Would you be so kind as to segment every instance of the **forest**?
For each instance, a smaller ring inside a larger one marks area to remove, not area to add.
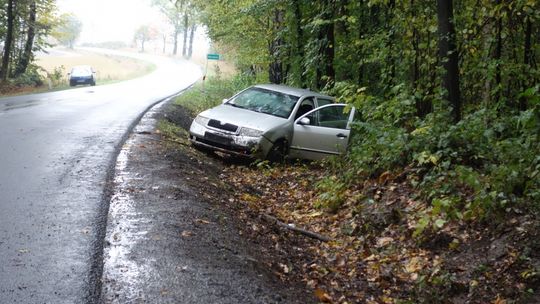
[[[405,1],[387,0],[253,0],[231,1],[191,1],[198,12],[198,22],[205,26],[215,51],[234,63],[239,71],[228,86],[237,89],[250,83],[269,82],[307,88],[333,95],[338,101],[355,107],[359,114],[353,126],[353,137],[347,154],[310,167],[273,167],[261,174],[244,170],[228,176],[242,189],[260,189],[237,194],[238,201],[257,210],[271,210],[285,221],[295,222],[335,237],[338,241],[315,247],[314,255],[330,261],[301,267],[301,273],[323,303],[338,299],[371,303],[506,303],[538,301],[539,262],[540,160],[540,2],[532,0],[409,0]]]
[[[422,170],[422,178],[417,181],[427,199],[445,201],[445,218],[463,213],[468,216],[487,216],[515,205],[533,205],[540,200],[540,159],[539,155],[540,107],[538,60],[540,56],[540,3],[532,0],[504,1],[471,0],[407,1],[383,0],[349,1],[328,0],[322,1],[211,1],[197,2],[201,19],[215,45],[234,61],[243,77],[324,91],[357,108],[361,113],[354,127],[357,135],[346,158],[333,164],[341,182],[348,186],[359,180],[410,167]]]

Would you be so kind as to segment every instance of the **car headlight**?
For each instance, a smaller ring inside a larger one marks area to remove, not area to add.
[[[262,136],[264,132],[259,130],[245,127],[242,127],[239,133],[240,136],[255,137],[260,137]]]
[[[203,126],[206,126],[208,124],[209,120],[210,119],[199,115],[194,119],[194,122]]]

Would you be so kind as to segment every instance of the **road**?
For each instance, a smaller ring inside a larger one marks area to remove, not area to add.
[[[95,301],[99,295],[104,236],[109,198],[107,181],[111,176],[117,154],[131,128],[148,108],[157,102],[186,88],[200,77],[201,73],[197,67],[186,62],[176,61],[167,58],[145,56],[144,59],[152,61],[157,67],[152,74],[134,80],[106,86],[86,87],[57,92],[6,98],[0,100],[0,303],[90,303]]]

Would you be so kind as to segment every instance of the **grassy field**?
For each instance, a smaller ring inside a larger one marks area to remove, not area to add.
[[[97,85],[106,84],[119,81],[131,79],[144,75],[150,72],[155,68],[152,64],[130,58],[99,54],[84,51],[61,49],[54,49],[49,52],[49,54],[45,54],[36,58],[36,64],[41,67],[49,73],[53,73],[55,69],[62,69],[63,80],[59,87],[68,87],[68,81],[67,74],[73,66],[80,65],[91,65],[97,73]]]

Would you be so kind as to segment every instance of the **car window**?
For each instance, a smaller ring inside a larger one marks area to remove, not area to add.
[[[89,67],[76,67],[71,70],[71,75],[74,76],[87,76],[92,74],[91,68]]]
[[[315,108],[315,104],[313,98],[310,97],[303,100],[296,113],[295,118],[296,119]]]
[[[317,102],[319,107],[333,103],[333,101],[329,99],[317,98]]]
[[[272,115],[285,118],[289,117],[294,107],[298,100],[298,97],[293,96],[281,93],[260,88],[251,88],[244,91],[235,97],[226,102],[226,104],[237,107],[247,109],[253,111]]]
[[[330,107],[326,107],[313,112],[307,116],[310,120],[310,125],[323,127],[343,129],[346,129],[348,124],[349,114],[344,112],[344,106],[332,106]]]

